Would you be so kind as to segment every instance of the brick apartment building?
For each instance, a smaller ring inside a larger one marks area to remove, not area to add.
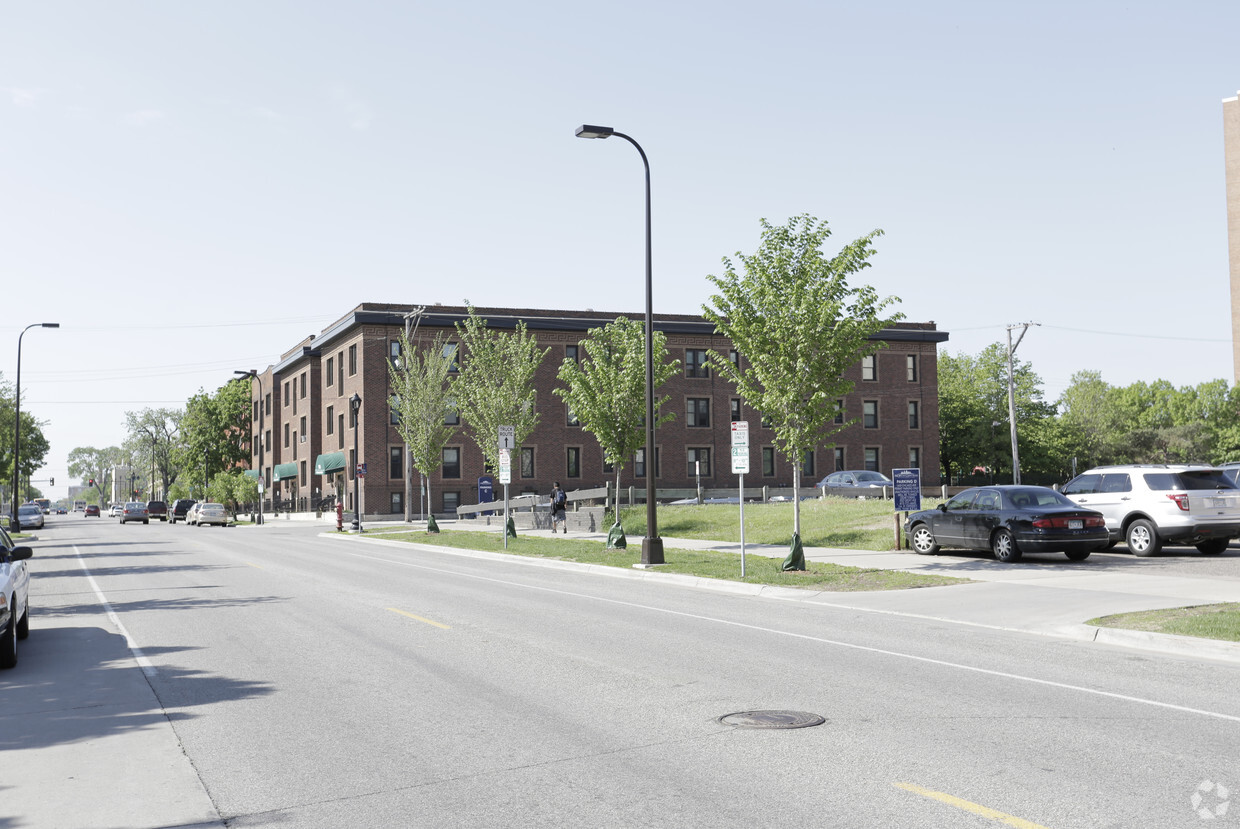
[[[253,469],[261,469],[270,494],[283,500],[336,495],[352,510],[354,429],[349,400],[356,392],[362,399],[358,453],[367,470],[361,484],[364,514],[404,514],[406,451],[390,410],[389,359],[397,353],[398,337],[415,306],[363,303],[321,332],[296,345],[253,381]],[[842,401],[845,414],[859,421],[834,436],[834,447],[819,446],[804,459],[802,483],[810,485],[835,469],[922,468],[924,483],[936,483],[940,477],[936,346],[949,337],[932,323],[898,323],[876,336],[887,345],[852,368],[855,390]],[[728,354],[731,344],[700,316],[655,315],[654,326],[666,335],[669,356],[680,361],[680,371],[655,393],[669,397],[664,409],[676,417],[656,430],[655,475],[659,488],[688,488],[696,485],[695,462],[700,463],[703,488],[735,486],[736,478],[730,471],[731,420],[750,421],[751,468],[746,485],[791,486],[793,468],[774,449],[771,430],[762,428],[760,415],[744,404],[730,384],[703,365],[707,348]],[[561,360],[575,356],[589,329],[603,326],[621,315],[579,311],[480,308],[476,311],[495,330],[511,330],[521,321],[542,347],[551,349],[536,373],[538,428],[513,454],[511,494],[548,492],[556,479],[570,490],[598,486],[614,479],[593,436],[571,422],[563,400],[552,394]],[[452,513],[458,504],[477,503],[477,479],[488,471],[465,423],[444,451],[444,466],[431,478],[432,512]],[[457,341],[454,325],[467,317],[465,307],[428,306],[419,318],[416,343],[426,345],[440,332]],[[620,485],[644,488],[644,457],[624,468]],[[414,512],[420,480],[414,471]]]

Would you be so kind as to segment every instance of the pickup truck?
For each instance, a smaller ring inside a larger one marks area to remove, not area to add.
[[[17,641],[26,639],[29,634],[29,572],[25,560],[31,558],[33,551],[28,546],[16,546],[6,531],[0,527],[0,668],[11,668],[17,664]]]

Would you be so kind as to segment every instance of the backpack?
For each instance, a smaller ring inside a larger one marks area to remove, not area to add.
[[[563,508],[566,504],[566,493],[561,489],[557,489],[553,497],[553,505],[557,508]]]

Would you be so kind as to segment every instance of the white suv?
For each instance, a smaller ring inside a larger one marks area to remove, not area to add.
[[[1218,468],[1199,464],[1177,464],[1149,465],[1140,464],[1094,468],[1076,477],[1062,488],[1062,493],[1076,503],[1103,513],[1113,544],[1122,539],[1134,555],[1155,556],[1164,543],[1193,544],[1203,554],[1218,554],[1227,549],[1230,539],[1240,535],[1240,488]]]
[[[31,547],[15,545],[5,530],[0,527],[0,668],[11,668],[17,664],[17,641],[29,636],[29,574],[25,560],[32,557]]]

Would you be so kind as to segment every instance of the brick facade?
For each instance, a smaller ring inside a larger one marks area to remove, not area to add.
[[[390,410],[389,355],[412,306],[366,303],[288,352],[260,376],[264,395],[271,395],[271,413],[262,417],[261,431],[272,435],[262,461],[264,477],[281,499],[337,494],[351,510],[354,435],[349,400],[356,392],[362,400],[358,453],[368,469],[361,487],[365,514],[403,513],[404,481],[392,462],[395,449],[402,464],[409,462]],[[835,447],[818,446],[802,479],[809,486],[836,468],[836,452],[842,450],[844,469],[921,467],[925,484],[940,480],[936,345],[948,338],[931,323],[901,323],[884,330],[873,362],[849,370],[855,389],[843,400],[846,417],[859,421],[833,436]],[[735,389],[712,371],[694,371],[701,350],[730,351],[730,343],[699,316],[655,315],[655,328],[666,333],[669,355],[681,363],[679,370],[657,393],[669,397],[665,409],[676,417],[656,431],[658,487],[685,488],[696,486],[691,457],[705,461],[701,484],[709,489],[736,485],[730,469],[730,434]],[[593,487],[615,479],[604,469],[602,451],[591,434],[570,423],[564,402],[553,393],[561,360],[593,329],[620,315],[572,311],[476,309],[492,328],[510,330],[521,320],[542,347],[551,349],[536,373],[538,428],[513,455],[511,494],[549,491],[554,479],[570,490]],[[459,478],[442,469],[430,481],[435,513],[450,512],[455,503],[477,503],[477,480],[486,470],[468,424],[463,424],[448,446],[459,449]],[[740,401],[740,418],[749,421],[751,457],[747,486],[791,486],[792,464],[775,453],[771,430],[762,427],[759,415]],[[416,343],[425,346],[440,332],[457,342],[454,323],[465,319],[466,309],[434,306],[422,313]],[[344,473],[314,475],[317,457],[343,451],[349,464]],[[622,471],[621,486],[645,487],[632,462]],[[272,482],[277,465],[296,463],[294,478]],[[414,471],[414,512],[421,475]],[[260,382],[252,383],[254,400],[259,398]],[[522,459],[532,454],[532,474]],[[260,466],[256,440],[253,467]],[[258,437],[261,423],[254,421],[253,434]]]

